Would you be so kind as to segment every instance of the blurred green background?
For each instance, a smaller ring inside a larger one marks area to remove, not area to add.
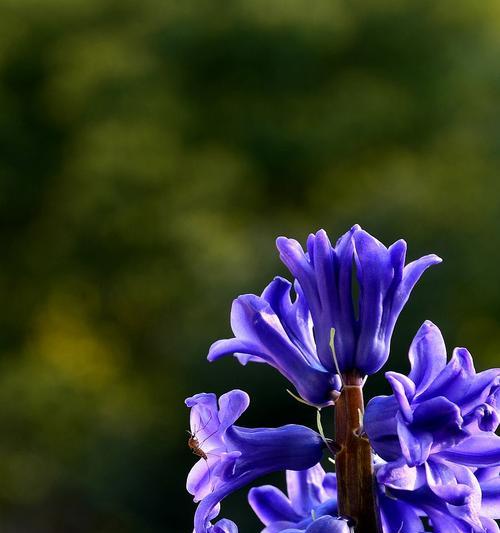
[[[409,259],[434,251],[446,261],[426,274],[402,315],[394,337],[391,368],[405,371],[408,343],[424,319],[433,319],[443,330],[449,346],[468,345],[480,369],[497,364],[500,347],[500,188],[500,4],[495,0],[419,0],[315,1],[211,0],[2,0],[0,6],[0,206],[2,259],[0,265],[0,530],[9,533],[190,532],[194,506],[184,490],[185,476],[194,460],[186,445],[188,420],[183,398],[196,392],[242,388],[251,393],[253,403],[241,423],[268,426],[292,422],[314,424],[315,414],[286,395],[287,382],[271,369],[258,365],[241,368],[233,359],[210,364],[204,359],[211,341],[230,335],[228,316],[232,298],[249,291],[259,293],[275,274],[286,275],[274,249],[274,238],[282,234],[304,240],[309,232],[324,227],[334,239],[356,222],[388,244],[403,236],[409,243]],[[222,515],[237,520],[243,533],[260,530],[241,494],[225,502]],[[369,381],[370,394],[388,392],[380,377]]]

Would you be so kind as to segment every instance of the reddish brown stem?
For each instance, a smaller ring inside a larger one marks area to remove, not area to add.
[[[375,533],[379,532],[375,503],[372,458],[371,448],[368,440],[359,434],[360,426],[360,418],[364,411],[364,404],[361,377],[350,374],[343,377],[345,385],[335,407],[335,439],[341,448],[335,458],[338,492],[338,506],[339,514],[353,518],[356,524],[355,529],[356,533]]]

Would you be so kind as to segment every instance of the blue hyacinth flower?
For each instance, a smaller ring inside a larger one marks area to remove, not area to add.
[[[249,293],[234,300],[231,312],[231,325],[235,338],[217,341],[211,347],[207,358],[211,361],[227,355],[234,355],[243,365],[249,361],[266,363],[274,367],[291,382],[305,401],[320,407],[331,404],[337,397],[342,382],[338,374],[354,371],[360,375],[373,374],[384,364],[389,354],[391,338],[397,318],[419,278],[428,267],[441,261],[436,255],[428,255],[405,266],[406,243],[400,239],[388,249],[358,226],[354,226],[332,247],[326,233],[322,230],[308,238],[306,253],[297,241],[281,237],[276,241],[282,260],[296,279],[293,286],[296,297],[292,297],[292,283],[278,276],[266,288],[260,297]],[[353,268],[359,283],[359,297],[355,306],[352,295]]]
[[[388,248],[356,224],[332,246],[324,229],[308,236],[306,252],[296,240],[283,237],[276,239],[281,259],[300,284],[311,312],[318,355],[323,366],[333,372],[336,370],[330,345],[332,329],[335,331],[334,345],[338,366],[342,373],[353,371],[361,375],[371,375],[383,366],[388,358],[392,334],[398,317],[408,299],[413,288],[423,273],[429,266],[441,262],[440,258],[433,254],[425,256],[405,266],[407,243],[401,239]],[[353,303],[353,270],[359,287],[359,296]]]
[[[292,286],[290,282],[277,276],[266,288],[261,296],[249,294],[241,296],[233,302],[231,313],[231,325],[235,338],[216,341],[210,348],[208,359],[212,361],[226,355],[234,355],[243,365],[249,361],[266,363],[275,368],[291,382],[304,400],[318,406],[329,405],[337,396],[342,384],[339,376],[323,366],[319,359],[314,337],[311,315],[300,286],[295,284],[295,300],[291,294]]]
[[[377,480],[387,496],[406,505],[418,514],[428,516],[436,532],[471,532],[498,531],[493,520],[500,517],[498,501],[500,454],[500,438],[494,433],[498,425],[498,397],[500,393],[500,369],[492,369],[476,374],[471,355],[463,348],[455,349],[451,360],[447,362],[446,348],[439,329],[429,321],[420,328],[411,346],[409,355],[411,371],[408,377],[391,371],[386,374],[394,393],[390,396],[379,396],[369,401],[364,418],[364,428],[375,451],[386,462],[377,466]],[[402,524],[402,532],[412,533],[414,515],[409,511],[408,517]]]
[[[195,533],[214,533],[218,530],[231,532],[232,523],[228,521],[211,526],[210,521],[218,515],[220,501],[231,493],[263,475],[280,470],[304,470],[316,464],[321,457],[324,443],[320,435],[308,428],[298,425],[288,425],[276,428],[247,428],[234,425],[234,423],[249,406],[249,396],[241,390],[233,390],[221,396],[218,403],[215,394],[201,393],[187,399],[185,404],[191,408],[190,417],[191,433],[197,440],[198,449],[203,451],[203,455],[190,471],[187,480],[187,489],[194,497],[194,501],[199,503],[195,514],[194,527]]]
[[[251,507],[265,526],[263,533],[295,533],[328,532],[341,533],[351,531],[348,522],[337,517],[337,488],[336,477],[334,473],[326,473],[320,464],[303,471],[286,471],[287,495],[274,486],[268,485],[252,488],[249,492],[248,499]]]

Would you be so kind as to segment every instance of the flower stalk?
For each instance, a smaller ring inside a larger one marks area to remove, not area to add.
[[[343,376],[345,385],[335,406],[335,439],[340,448],[335,458],[337,480],[338,510],[340,516],[348,516],[355,520],[355,533],[375,533],[379,531],[375,502],[372,451],[368,438],[362,435],[362,418],[364,411],[364,405],[362,385],[362,378],[354,372]]]

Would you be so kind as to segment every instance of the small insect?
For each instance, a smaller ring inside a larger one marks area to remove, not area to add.
[[[195,434],[194,434],[189,431],[188,432],[190,436],[188,440],[188,446],[194,455],[195,455],[205,460],[209,459],[208,458],[207,455],[200,446],[199,440],[198,439]]]
[[[197,434],[202,431],[207,427],[211,420],[212,416],[210,416],[206,423],[200,428],[193,432],[186,430],[189,435],[188,442],[188,446],[192,453],[197,456],[207,461],[208,459],[207,453],[202,448],[203,443],[216,433],[217,429],[209,435],[200,443]]]
[[[207,468],[208,478],[208,482],[211,487],[211,492],[215,491],[211,479],[211,473],[208,460],[208,455],[217,455],[209,452],[205,452],[202,448],[203,443],[215,434],[219,430],[217,429],[209,435],[200,443],[200,442],[197,436],[198,433],[206,428],[210,422],[212,416],[210,416],[206,423],[200,428],[194,430],[194,432],[187,430],[189,436],[187,444],[192,453],[205,461]]]

